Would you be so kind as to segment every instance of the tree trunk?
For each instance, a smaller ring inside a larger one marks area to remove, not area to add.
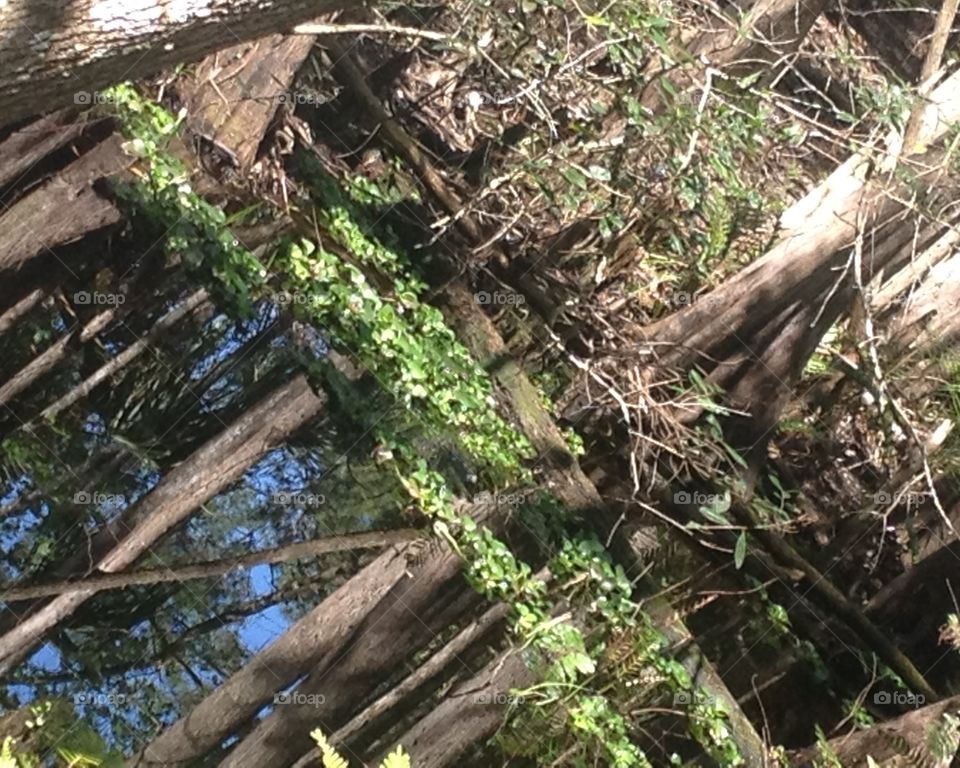
[[[286,630],[278,639],[264,649],[175,723],[169,727],[128,761],[127,766],[183,766],[192,764],[230,735],[271,701],[277,691],[282,691],[316,664],[333,664],[373,609],[399,584],[413,579],[408,574],[407,547],[391,547]]]
[[[472,658],[500,640],[506,624],[510,606],[499,602],[466,627],[399,684],[371,704],[334,733],[330,740],[335,744],[341,743],[360,752],[416,706],[428,700],[437,687],[471,663]],[[293,768],[312,768],[316,756],[311,752],[297,761]]]
[[[42,418],[52,419],[86,396],[98,386],[117,373],[146,350],[171,328],[193,312],[207,304],[208,296],[206,289],[199,289],[186,297],[166,314],[159,318],[149,332],[135,341],[98,369],[91,375],[47,407],[40,414]]]
[[[85,342],[96,335],[113,322],[117,311],[112,309],[96,315],[82,327],[71,329],[21,369],[10,379],[0,387],[0,405],[5,405],[44,376],[54,369],[67,357],[71,342]]]
[[[133,80],[168,67],[197,60],[209,53],[308,21],[325,12],[352,6],[345,0],[163,0],[153,3],[133,4],[100,0],[40,0],[6,4],[0,11],[0,121],[8,123],[30,115],[50,111],[72,103],[91,103],[97,90],[124,80]]]
[[[365,707],[374,690],[397,675],[412,656],[451,624],[459,621],[480,603],[480,597],[463,581],[461,561],[440,541],[423,540],[387,550],[294,625],[128,762],[128,766],[180,766],[194,762],[236,731],[276,695],[310,672],[294,691],[301,696],[313,695],[308,704],[285,703],[263,720],[227,755],[224,765],[290,765],[311,748],[310,731],[321,724],[330,734]],[[498,529],[502,522],[500,512],[484,503],[469,506],[467,514]]]
[[[42,186],[4,210],[0,218],[0,272],[17,270],[36,255],[81,238],[87,234],[117,223],[121,218],[120,213],[113,203],[98,194],[94,187],[96,180],[121,173],[134,161],[121,149],[122,139],[118,134],[114,134],[65,168]]]
[[[477,674],[460,684],[446,695],[441,703],[400,738],[399,742],[411,756],[411,764],[417,768],[445,768],[455,764],[475,745],[491,737],[501,726],[507,713],[511,689],[524,688],[536,683],[536,678],[523,661],[519,651],[511,650],[495,658]],[[372,764],[378,766],[384,754]]]
[[[112,573],[126,568],[157,542],[171,528],[186,519],[194,509],[232,484],[261,456],[319,413],[324,401],[315,394],[303,377],[298,377],[277,389],[175,469],[150,493],[95,536],[91,542],[91,551],[96,552],[107,543],[113,543],[112,549],[95,565],[101,573]],[[71,614],[97,591],[90,587],[58,597],[0,637],[0,675],[6,674],[26,657],[37,641],[48,631]]]
[[[303,61],[312,49],[315,37],[308,35],[284,35],[276,34],[247,44],[237,45],[208,57],[201,62],[185,88],[184,98],[187,108],[187,126],[195,133],[212,142],[217,149],[224,151],[231,163],[243,173],[253,164],[260,142],[283,99],[294,105],[303,94],[292,94],[287,91]]]
[[[419,538],[423,535],[416,529],[406,528],[397,530],[369,531],[337,534],[308,541],[300,542],[249,554],[189,565],[160,568],[89,577],[78,580],[66,580],[23,587],[0,588],[0,601],[32,599],[92,590],[96,592],[126,588],[132,586],[185,581],[224,575],[232,571],[260,564],[276,564],[331,553],[383,547]]]
[[[894,195],[885,180],[897,159],[899,137],[888,137],[889,154],[875,161],[867,151],[851,158],[782,216],[781,237],[771,250],[708,295],[694,300],[691,305],[644,330],[648,359],[654,367],[688,370],[696,366],[707,372],[711,381],[727,392],[727,405],[750,416],[731,420],[731,439],[737,448],[752,448],[752,453],[765,455],[765,437],[773,427],[805,364],[825,331],[848,309],[855,287],[851,250],[859,236],[873,234],[876,243],[893,232],[903,234],[894,218],[905,209],[902,200],[911,196],[901,187],[894,186],[903,196]],[[960,76],[954,75],[932,94],[917,146],[931,145],[944,135],[960,112]],[[934,186],[941,171],[939,153],[932,151],[914,158],[919,183]],[[873,256],[863,258],[864,284],[899,251],[888,247],[885,261]]]
[[[482,604],[480,596],[463,580],[461,559],[435,541],[429,545],[438,549],[438,555],[431,557],[413,579],[403,579],[371,610],[333,657],[325,657],[294,690],[306,703],[290,703],[279,706],[259,723],[230,753],[221,764],[221,768],[245,768],[252,765],[286,766],[292,764],[311,747],[309,732],[320,724],[333,731],[349,721],[356,712],[364,707],[378,687],[394,678],[417,653],[431,643],[448,627],[461,621]]]

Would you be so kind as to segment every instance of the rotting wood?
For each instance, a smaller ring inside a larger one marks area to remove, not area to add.
[[[55,152],[65,147],[102,121],[84,116],[78,116],[76,108],[72,107],[48,115],[30,123],[16,131],[0,143],[0,188],[16,185],[35,165]]]
[[[511,690],[530,686],[536,682],[536,678],[523,661],[520,650],[509,650],[498,656],[476,674],[451,690],[437,706],[398,740],[411,755],[417,768],[444,768],[455,764],[474,745],[482,742],[494,734],[502,724],[512,701]],[[382,755],[372,764],[377,764],[386,755]]]
[[[226,151],[240,171],[247,172],[256,158],[256,152],[279,106],[283,103],[294,105],[307,95],[290,91],[295,74],[309,53],[315,39],[311,36],[274,34],[257,40],[232,47],[209,56],[200,63],[185,87],[184,99],[187,109],[186,123],[190,131]]]
[[[121,136],[114,134],[80,157],[43,185],[19,200],[0,215],[0,273],[20,268],[24,263],[36,255],[81,238],[87,234],[118,223],[122,215],[113,203],[95,191],[94,183],[101,178],[117,175],[133,163],[133,159],[123,152]]]

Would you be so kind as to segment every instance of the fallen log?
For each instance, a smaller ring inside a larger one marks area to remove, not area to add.
[[[0,142],[0,188],[17,185],[28,172],[37,164],[54,153],[68,146],[77,139],[106,121],[77,115],[77,108],[71,107],[43,117],[22,127]]]
[[[212,52],[306,22],[332,10],[350,6],[343,0],[229,0],[160,0],[155,3],[134,6],[86,0],[53,0],[42,3],[7,4],[0,11],[0,125],[68,105],[96,103],[98,90],[123,80],[135,80],[168,67],[195,61]]]
[[[956,717],[960,712],[960,697],[955,697],[911,711],[895,719],[832,739],[827,744],[838,762],[827,763],[845,766],[868,766],[868,756],[879,766],[950,766],[957,750],[955,738],[937,738],[934,730],[939,724],[948,734],[951,729],[945,720],[946,716]],[[821,751],[817,746],[792,753],[790,764],[796,768],[815,768],[820,765]],[[937,745],[949,752],[945,756],[935,754]]]
[[[112,202],[99,194],[94,187],[95,182],[102,178],[119,174],[133,163],[133,159],[123,152],[121,136],[113,134],[67,167],[40,187],[19,200],[0,215],[0,273],[16,270],[36,255],[74,241],[88,234],[120,222],[121,214]]]
[[[207,57],[200,63],[184,89],[183,98],[187,111],[186,126],[195,134],[212,143],[227,155],[237,169],[245,172],[254,162],[259,145],[281,103],[294,105],[309,96],[291,92],[290,87],[295,74],[309,53],[314,41],[314,36],[276,34],[247,43],[235,46]]]
[[[474,676],[466,680],[447,693],[442,702],[401,737],[398,741],[411,756],[413,764],[420,768],[446,768],[455,764],[475,745],[488,739],[501,727],[513,698],[511,691],[528,687],[536,682],[536,678],[524,662],[520,650],[510,650],[496,657]],[[378,765],[384,754],[373,762]]]

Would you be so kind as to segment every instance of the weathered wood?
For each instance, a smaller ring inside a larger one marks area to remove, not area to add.
[[[326,12],[352,6],[347,0],[170,0],[136,4],[103,0],[39,0],[35,2],[9,3],[0,8],[0,119],[4,123],[71,104],[91,103],[97,90],[123,80],[133,80],[174,65],[195,61],[209,53],[309,21]]]
[[[98,551],[107,541],[114,545],[95,565],[101,573],[114,573],[128,567],[169,530],[185,519],[200,505],[234,483],[256,460],[317,414],[325,402],[311,388],[303,377],[298,377],[278,388],[173,470],[146,496],[93,537],[90,551]],[[86,588],[56,598],[0,637],[0,675],[6,674],[26,657],[39,639],[96,593],[96,589]]]
[[[935,264],[916,288],[904,300],[899,311],[895,313],[889,325],[888,332],[890,349],[894,354],[913,349],[923,350],[925,354],[953,346],[960,340],[960,255],[953,255],[948,259]],[[943,236],[954,243],[960,236],[954,229]]]
[[[399,583],[414,577],[407,575],[408,563],[403,553],[405,547],[391,547],[286,630],[280,637],[253,657],[246,665],[213,690],[188,713],[161,733],[127,762],[127,766],[184,766],[192,764],[226,738],[270,701],[276,692],[286,688],[316,664],[333,662],[375,606]]]
[[[893,768],[911,768],[922,766],[947,766],[952,764],[949,758],[944,762],[934,762],[929,746],[930,729],[947,714],[955,716],[960,712],[960,697],[955,697],[909,712],[897,718],[860,730],[854,730],[847,735],[830,740],[829,745],[843,766],[858,767],[868,765],[867,756],[872,757],[877,766],[889,766]],[[818,765],[822,765],[818,748],[812,747],[792,754],[790,764],[796,768],[814,768]]]
[[[342,743],[360,749],[364,743],[370,744],[371,726],[380,732],[393,721],[397,720],[402,712],[424,700],[445,676],[461,671],[471,651],[497,640],[505,627],[510,607],[504,603],[499,603],[490,608],[477,619],[469,624],[444,646],[395,687],[372,703],[345,725],[336,731],[331,738],[332,743]],[[298,761],[294,768],[310,768],[316,756],[308,755]]]
[[[439,705],[400,738],[399,742],[411,756],[411,763],[419,768],[446,768],[455,764],[475,745],[491,737],[502,725],[511,700],[511,690],[525,688],[536,682],[536,678],[523,661],[519,651],[512,650],[498,656],[475,675],[450,691]],[[379,764],[385,754],[372,763]]]
[[[478,594],[464,581],[461,560],[442,542],[423,540],[387,550],[294,625],[128,762],[129,766],[185,766],[193,763],[227,738],[296,679],[306,676],[294,690],[303,699],[289,701],[258,723],[228,754],[223,765],[281,765],[293,763],[312,748],[309,732],[320,724],[333,732],[362,711],[376,688],[396,676],[418,648],[422,648],[449,626],[460,621],[482,603]],[[500,511],[483,502],[466,506],[466,513],[498,530],[504,519]]]
[[[15,326],[17,322],[42,303],[45,298],[49,295],[47,290],[38,287],[30,290],[0,315],[0,334],[6,333]]]
[[[113,134],[40,187],[18,201],[0,215],[0,272],[17,269],[35,255],[76,240],[87,234],[120,222],[120,213],[112,203],[97,193],[93,186],[98,179],[118,174],[134,161],[121,150],[122,139]]]
[[[0,143],[0,188],[9,184],[14,185],[37,164],[52,153],[65,147],[101,121],[78,116],[76,108],[67,108],[34,121],[14,132]]]
[[[434,552],[415,573],[415,578],[401,581],[377,604],[357,627],[350,640],[335,657],[322,660],[296,688],[296,692],[314,703],[295,703],[282,706],[259,722],[220,764],[224,768],[244,768],[251,765],[290,765],[310,749],[309,731],[321,723],[330,731],[345,725],[363,707],[378,685],[395,678],[409,660],[447,628],[458,623],[483,604],[481,597],[463,578],[463,562],[445,546],[435,541],[432,545]],[[497,533],[503,521],[499,513],[487,522]],[[466,512],[476,520],[482,520],[487,513],[467,508]]]
[[[907,195],[896,181],[888,181],[896,162],[908,159],[916,176],[913,183],[933,189],[942,172],[940,153],[921,151],[941,139],[960,115],[960,75],[953,75],[931,94],[916,144],[903,152],[899,135],[888,135],[886,148],[872,146],[848,159],[828,179],[782,214],[780,238],[770,250],[710,294],[643,330],[649,346],[646,358],[652,366],[688,370],[696,366],[707,372],[710,380],[726,391],[728,405],[750,416],[730,421],[730,438],[736,448],[752,449],[749,459],[765,456],[765,436],[770,432],[823,333],[848,309],[856,288],[850,250],[861,234],[871,233],[877,243],[900,227],[895,215],[904,211]],[[863,259],[863,281],[867,282],[897,254],[897,249],[888,249],[885,260]]]
[[[260,143],[281,102],[294,103],[304,95],[290,92],[294,76],[311,49],[315,38],[308,35],[287,36],[275,34],[252,42],[235,46],[207,57],[200,63],[185,89],[184,98],[187,109],[187,125],[190,130],[226,150],[241,171],[246,171],[254,161]]]

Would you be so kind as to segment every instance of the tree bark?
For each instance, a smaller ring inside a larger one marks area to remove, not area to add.
[[[24,317],[43,302],[49,294],[46,288],[37,287],[30,290],[0,315],[0,334],[4,334],[10,330]]]
[[[512,650],[498,656],[478,673],[452,690],[439,705],[400,738],[399,743],[411,755],[411,764],[419,768],[446,768],[456,763],[475,745],[491,737],[501,727],[507,713],[511,690],[526,687],[536,682],[536,678],[523,661],[519,651]],[[377,766],[385,754],[372,763]]]
[[[952,764],[950,760],[935,762],[929,750],[930,729],[947,714],[955,716],[960,712],[960,697],[954,697],[910,712],[892,720],[830,740],[829,745],[843,766],[867,766],[867,756],[872,757],[878,766],[946,766]],[[817,748],[812,747],[793,754],[790,764],[796,768],[815,768],[819,765]],[[908,758],[904,761],[886,763],[898,758]]]
[[[308,21],[327,11],[352,7],[347,0],[165,0],[152,3],[133,4],[106,0],[38,0],[4,5],[0,17],[0,120],[7,123],[74,103],[91,103],[97,90],[121,81],[136,79],[168,67],[196,60],[209,53]]]
[[[107,542],[114,545],[95,565],[102,574],[120,571],[134,562],[170,529],[187,518],[194,509],[232,484],[260,457],[317,414],[324,402],[301,376],[280,387],[177,467],[150,493],[96,535],[91,542],[91,551],[98,552]],[[0,637],[0,675],[6,674],[24,659],[43,635],[72,613],[97,591],[90,587],[58,597]]]
[[[823,333],[847,310],[855,289],[851,250],[860,235],[873,234],[878,240],[899,229],[895,216],[903,211],[908,194],[895,183],[885,182],[897,160],[919,146],[930,146],[943,136],[960,114],[960,75],[953,75],[931,95],[917,144],[901,153],[899,136],[888,136],[888,152],[875,159],[876,149],[853,156],[820,185],[788,210],[781,218],[781,238],[768,252],[711,293],[644,330],[646,358],[653,368],[702,369],[712,382],[727,392],[727,405],[750,415],[730,420],[730,438],[736,448],[752,449],[750,458],[765,455],[765,441]],[[918,173],[917,183],[932,187],[940,174],[942,157],[936,151],[913,157],[911,165]],[[863,258],[864,283],[888,262],[878,258]],[[894,259],[898,249],[889,248],[885,259]]]
[[[396,676],[415,654],[437,638],[439,634],[482,605],[480,596],[463,579],[461,558],[433,541],[438,554],[431,557],[413,579],[403,579],[366,615],[333,657],[325,657],[294,690],[299,696],[314,697],[313,703],[284,704],[262,720],[220,763],[221,768],[245,768],[252,765],[286,766],[293,763],[311,747],[310,731],[319,725],[335,731],[363,707],[378,687]]]
[[[485,646],[495,645],[501,637],[506,624],[510,606],[504,603],[499,603],[490,608],[481,616],[470,624],[393,689],[379,698],[344,726],[335,732],[331,740],[335,743],[341,742],[362,749],[361,744],[366,744],[400,718],[403,712],[427,699],[434,689],[446,676],[458,671],[466,664],[466,660]],[[302,758],[294,768],[307,768],[309,762],[301,766]]]
[[[13,133],[0,143],[0,188],[10,185],[20,185],[23,176],[28,174],[35,165],[55,152],[69,145],[82,135],[95,128],[104,121],[78,117],[76,108],[68,108],[46,116]]]
[[[375,689],[392,679],[418,649],[435,639],[436,635],[480,605],[480,597],[463,579],[461,561],[440,541],[423,540],[387,550],[294,625],[128,762],[128,766],[183,766],[193,763],[228,737],[296,679],[308,675],[295,689],[298,695],[313,695],[312,704],[285,703],[257,724],[224,760],[224,765],[289,765],[311,749],[310,730],[321,725],[330,733],[345,724],[366,705]],[[467,514],[498,529],[502,523],[501,512],[484,504],[469,505]]]
[[[368,615],[389,592],[402,582],[413,579],[407,573],[407,547],[391,547],[290,627],[275,641],[264,649],[181,718],[154,739],[127,762],[127,766],[186,766],[199,759],[251,718],[279,692],[287,687],[316,664],[334,662]]]
[[[117,223],[122,216],[112,202],[99,195],[93,186],[98,179],[122,173],[134,160],[123,152],[121,136],[114,134],[68,166],[38,189],[27,195],[5,210],[0,218],[0,272],[17,270],[37,254],[79,239],[87,234]]]
[[[233,165],[242,172],[246,172],[253,163],[262,138],[282,101],[294,104],[302,95],[288,92],[294,76],[314,44],[314,37],[307,35],[288,36],[277,34],[246,44],[234,46],[203,59],[187,85],[184,97],[188,110],[187,125],[195,133],[214,143],[217,149],[224,151]]]

